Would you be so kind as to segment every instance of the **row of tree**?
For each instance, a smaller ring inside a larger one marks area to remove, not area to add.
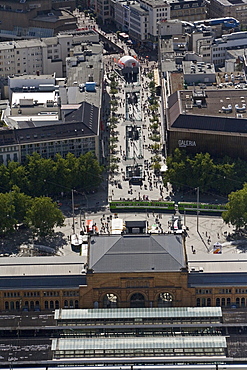
[[[42,236],[49,234],[52,230],[54,226],[62,226],[64,221],[64,217],[62,213],[58,208],[57,203],[52,201],[50,197],[37,197],[33,198],[21,192],[17,186],[14,186],[11,192],[5,193],[0,193],[0,233],[3,235],[18,228],[18,225],[23,224],[30,228],[35,232]]]
[[[225,223],[230,223],[235,226],[238,230],[242,227],[246,227],[247,223],[247,184],[244,184],[243,188],[235,192],[230,193],[228,199],[229,200],[226,206],[227,206],[227,211],[223,212],[222,216]]]
[[[89,152],[84,155],[77,157],[70,153],[64,158],[57,154],[55,159],[45,159],[36,153],[28,157],[25,164],[20,164],[16,162],[9,162],[7,166],[3,164],[0,167],[0,191],[4,193],[10,191],[15,184],[20,190],[20,191],[28,195],[35,197],[46,195],[53,196],[59,194],[68,192],[72,189],[83,192],[94,190],[96,190],[102,181],[102,176],[101,176],[103,169],[93,154]]]
[[[211,157],[209,153],[198,153],[194,156],[190,156],[180,149],[176,149],[172,155],[167,157],[167,170],[164,176],[164,183],[171,182],[174,190],[186,191],[200,187],[200,192],[205,193],[212,193],[226,196],[233,191],[240,189],[247,180],[247,162],[239,159],[235,160],[231,158],[226,157],[220,160],[216,160]]]

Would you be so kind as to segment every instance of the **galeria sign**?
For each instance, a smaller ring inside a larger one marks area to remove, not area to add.
[[[178,140],[178,146],[181,147],[196,146],[196,142],[195,141],[185,140]]]

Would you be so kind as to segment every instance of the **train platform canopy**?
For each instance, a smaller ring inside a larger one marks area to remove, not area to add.
[[[123,69],[124,68],[128,68],[139,67],[139,62],[138,60],[131,56],[124,56],[118,60],[118,66]]]
[[[194,337],[181,337],[175,338],[173,337],[171,341],[170,338],[158,337],[145,337],[123,338],[64,338],[54,339],[52,342],[52,350],[58,349],[61,350],[84,349],[93,349],[93,350],[102,348],[103,349],[107,348],[110,349],[118,349],[122,347],[129,348],[146,348],[144,347],[153,348],[203,348],[221,347],[226,348],[226,341],[225,337],[201,336]]]
[[[222,312],[221,307],[168,307],[166,308],[119,308],[115,310],[111,309],[75,309],[71,310],[67,309],[60,309],[55,311],[54,319],[59,321],[68,320],[89,320],[96,319],[94,320],[105,319],[132,319],[157,318],[203,318],[208,317],[213,318],[218,318],[222,317]]]

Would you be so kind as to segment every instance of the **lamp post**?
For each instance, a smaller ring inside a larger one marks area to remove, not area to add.
[[[72,220],[73,218],[72,225],[72,229],[75,234],[75,223],[74,208],[74,191],[72,188],[71,192],[72,208]]]
[[[199,187],[195,188],[197,189],[197,232],[199,232]]]

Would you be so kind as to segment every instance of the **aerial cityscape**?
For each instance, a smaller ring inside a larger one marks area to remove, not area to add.
[[[247,0],[0,0],[0,296],[0,369],[71,370],[75,367],[87,370],[208,370],[247,369],[247,58]]]

